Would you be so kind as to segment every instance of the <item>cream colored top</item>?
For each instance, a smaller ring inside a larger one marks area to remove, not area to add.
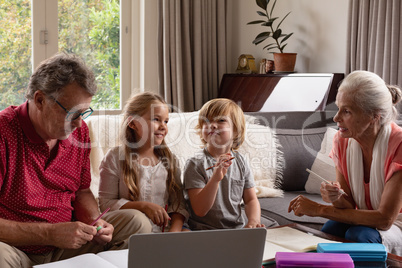
[[[100,176],[99,199],[100,209],[103,210],[109,207],[113,210],[118,210],[129,201],[129,192],[123,178],[121,157],[123,154],[118,152],[120,147],[114,147],[108,151],[100,165]],[[180,202],[178,210],[176,212],[184,216],[187,221],[188,217],[188,213],[185,207],[184,198],[179,201],[176,200],[175,196],[169,196],[167,186],[167,172],[161,160],[156,166],[145,166],[139,165],[139,173],[140,177],[139,182],[139,188],[140,196],[138,201],[152,202],[164,208],[167,203],[168,205],[167,213],[173,213],[177,206],[177,202]],[[153,227],[153,232],[161,232],[161,228],[151,222]],[[180,172],[174,177],[181,188],[182,186],[180,179]]]

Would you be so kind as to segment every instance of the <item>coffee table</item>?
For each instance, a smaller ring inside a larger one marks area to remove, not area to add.
[[[271,228],[281,228],[285,226],[297,229],[298,230],[308,233],[330,240],[342,242],[351,242],[347,240],[346,239],[337,237],[329,234],[327,234],[318,230],[295,223],[290,224],[281,226],[273,227]],[[387,259],[386,262],[386,267],[402,267],[402,257],[397,255],[388,253]],[[275,268],[276,264],[274,263],[274,259],[270,260],[269,264],[263,266],[263,267],[268,268]],[[374,267],[376,266],[372,266],[370,267]]]

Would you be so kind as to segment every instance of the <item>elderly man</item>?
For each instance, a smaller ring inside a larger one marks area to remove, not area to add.
[[[96,200],[89,188],[91,180],[90,171],[90,141],[88,128],[83,120],[91,114],[90,102],[97,89],[93,73],[77,56],[65,54],[58,54],[41,63],[31,77],[26,94],[27,102],[19,106],[11,106],[0,112],[0,267],[29,267],[33,265],[64,259],[88,252],[96,253],[105,250],[127,248],[128,238],[133,233],[151,232],[151,226],[147,218],[134,210],[121,210],[108,213],[92,225],[100,214]]]

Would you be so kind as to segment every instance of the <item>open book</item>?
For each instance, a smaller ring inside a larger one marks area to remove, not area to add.
[[[275,258],[276,252],[302,252],[315,251],[318,243],[338,243],[338,242],[321,238],[305,232],[289,227],[281,227],[279,228],[272,228],[267,230],[264,253],[263,258],[264,262],[267,260]]]
[[[97,254],[89,253],[84,254],[71,258],[64,260],[54,262],[50,263],[33,266],[35,268],[72,268],[70,267],[79,268],[87,268],[91,267],[102,268],[127,268],[128,264],[128,249],[123,250],[105,251]]]

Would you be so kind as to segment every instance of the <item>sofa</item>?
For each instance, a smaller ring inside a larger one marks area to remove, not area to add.
[[[277,179],[282,178],[278,182],[279,186],[283,191],[283,196],[259,198],[262,218],[274,219],[280,225],[284,225],[292,223],[298,223],[316,229],[320,229],[327,219],[319,217],[311,217],[307,216],[297,217],[292,212],[288,214],[288,206],[291,200],[301,194],[316,202],[323,203],[318,190],[320,185],[320,181],[314,181],[306,170],[306,168],[311,169],[322,147],[325,135],[329,128],[333,129],[334,134],[336,125],[332,117],[337,113],[334,111],[322,111],[320,112],[286,112],[246,113],[258,118],[260,124],[269,126],[275,130],[277,140],[280,145],[279,149],[282,153],[283,159],[283,168],[277,171],[283,174],[277,174]],[[309,177],[316,186],[316,191],[306,191],[305,187]],[[329,168],[332,169],[331,179],[335,180],[335,169],[333,165]],[[333,161],[326,155],[326,162]],[[322,172],[314,170],[315,171],[328,179]]]
[[[319,193],[320,181],[306,171],[307,167],[329,180],[335,180],[335,167],[328,154],[332,146],[332,139],[336,131],[336,124],[332,121],[336,111],[320,111],[318,112],[262,112],[246,113],[247,133],[245,141],[239,150],[248,159],[256,180],[256,190],[261,206],[262,222],[268,226],[283,225],[291,223],[299,223],[315,229],[320,229],[327,220],[320,217],[296,216],[292,213],[287,212],[289,202],[298,195],[302,194],[319,203],[324,203]],[[98,194],[99,178],[99,164],[103,157],[110,148],[118,145],[118,139],[122,116],[116,115],[96,115],[89,117],[86,121],[89,128],[91,139],[91,171],[92,179],[91,188],[96,198]],[[178,157],[182,169],[187,158],[193,155],[200,150],[201,142],[194,128],[197,122],[198,112],[190,113],[172,113],[168,124],[169,133],[165,139],[173,153]]]

